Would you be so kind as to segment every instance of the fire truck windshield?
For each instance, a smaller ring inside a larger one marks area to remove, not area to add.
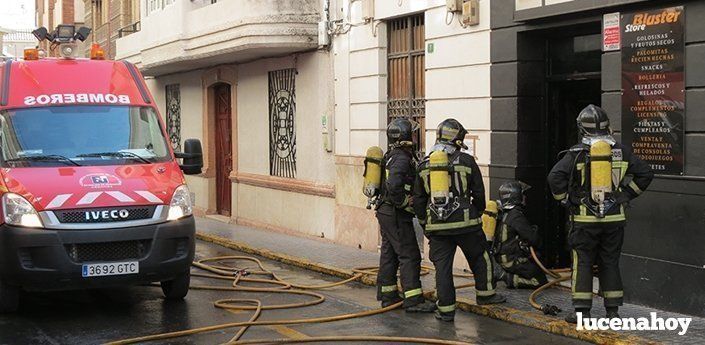
[[[136,164],[145,164],[168,161],[171,157],[156,112],[148,107],[110,106],[58,106],[7,110],[0,112],[0,143],[1,163],[3,167],[38,167],[79,165],[84,166]]]

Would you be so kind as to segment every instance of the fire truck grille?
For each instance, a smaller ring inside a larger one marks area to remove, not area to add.
[[[64,210],[54,211],[55,215],[61,223],[98,223],[117,222],[147,219],[152,218],[155,210],[155,206],[142,206],[138,207],[108,208],[102,208],[75,210]]]
[[[72,260],[77,263],[88,262],[113,261],[133,259],[140,259],[146,256],[149,251],[151,240],[137,240],[135,241],[107,242],[101,243],[73,244],[65,246],[67,253]]]

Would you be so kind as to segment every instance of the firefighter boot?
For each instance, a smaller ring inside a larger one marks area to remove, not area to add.
[[[428,301],[424,301],[418,304],[405,308],[406,313],[429,313],[433,312],[437,310],[437,306],[435,303]]]
[[[436,311],[435,316],[436,319],[446,322],[453,322],[454,320],[455,311],[449,312],[444,312]]]
[[[606,307],[606,318],[611,319],[616,318],[620,318],[619,314],[618,313],[618,307]]]
[[[574,312],[569,314],[565,317],[565,321],[572,324],[577,324],[578,320],[577,312],[578,313],[582,313],[582,317],[583,319],[591,317],[589,308],[576,308]]]
[[[402,302],[403,300],[399,295],[395,293],[396,294],[391,294],[383,297],[381,302],[381,306],[384,308],[388,307],[388,306]]]
[[[507,300],[506,299],[503,295],[496,293],[494,295],[490,296],[482,297],[480,296],[476,297],[476,301],[478,305],[483,305],[496,304],[503,303]]]

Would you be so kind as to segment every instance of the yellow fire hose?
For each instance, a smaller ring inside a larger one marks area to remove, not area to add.
[[[550,270],[545,267],[539,259],[533,247],[530,247],[531,256],[542,271],[554,279],[538,288],[531,293],[529,297],[529,301],[532,307],[547,314],[556,315],[561,311],[557,306],[549,305],[541,305],[535,301],[539,294],[547,289],[555,286],[561,288],[567,288],[557,284],[571,279],[571,275],[562,276],[560,273],[572,272],[571,268],[566,268]]]
[[[357,268],[353,277],[338,282],[316,285],[303,285],[287,282],[265,268],[259,259],[246,256],[221,256],[195,261],[193,266],[211,273],[192,273],[193,276],[221,280],[230,280],[233,286],[201,285],[192,285],[189,289],[200,290],[235,291],[237,292],[294,294],[312,297],[311,301],[276,305],[263,305],[259,299],[221,299],[214,302],[215,307],[228,310],[249,310],[254,312],[248,321],[228,323],[120,340],[108,343],[113,345],[141,343],[150,341],[163,340],[219,330],[239,327],[239,329],[226,344],[271,344],[362,341],[367,342],[392,342],[448,345],[469,344],[466,342],[425,338],[384,336],[325,336],[300,339],[263,339],[242,341],[240,339],[250,326],[305,324],[331,322],[375,315],[401,307],[402,301],[384,308],[333,316],[302,319],[257,321],[263,310],[286,309],[304,307],[322,303],[325,299],[324,295],[304,290],[318,290],[338,286],[357,280],[366,275],[375,275],[379,268],[373,267]],[[257,266],[257,270],[241,269],[223,264],[227,261],[238,261],[253,261]],[[241,286],[240,283],[272,284],[276,287],[259,287]],[[267,276],[271,279],[245,278],[245,274]],[[456,274],[457,277],[471,278],[472,274]],[[459,288],[474,286],[474,282],[457,286]],[[428,274],[431,268],[422,267],[422,274]]]
[[[300,295],[314,298],[304,302],[275,305],[263,305],[259,299],[221,299],[214,302],[215,307],[228,310],[253,311],[252,315],[248,321],[234,322],[120,340],[108,343],[109,345],[130,344],[169,339],[224,329],[240,328],[226,344],[273,344],[358,341],[365,342],[391,342],[437,344],[444,345],[469,344],[465,342],[425,338],[382,336],[324,336],[299,339],[262,339],[242,341],[240,339],[251,326],[283,325],[321,323],[332,322],[381,314],[401,306],[401,302],[382,308],[353,313],[332,316],[302,319],[258,321],[262,311],[305,307],[319,304],[325,302],[325,296],[308,290],[319,290],[343,285],[357,280],[367,275],[377,275],[379,267],[363,267],[353,269],[354,276],[337,282],[315,285],[302,285],[286,281],[264,267],[259,259],[247,256],[218,256],[194,261],[193,266],[211,273],[192,273],[191,276],[220,280],[232,281],[231,286],[204,285],[192,285],[189,289],[259,293],[263,292]],[[569,280],[571,276],[563,276],[559,273],[570,272],[570,269],[549,270],[541,263],[534,249],[530,248],[531,256],[544,273],[555,279],[533,291],[529,298],[532,307],[547,314],[556,314],[561,311],[557,307],[548,305],[542,306],[535,301],[540,293],[564,281]],[[239,269],[225,264],[224,261],[249,261],[256,264],[256,269]],[[261,287],[241,286],[240,283],[270,284],[274,287]],[[421,275],[429,274],[433,268],[422,266]],[[473,278],[473,274],[454,274],[455,277],[466,278]],[[460,289],[474,286],[474,282],[455,286]],[[243,275],[266,276],[270,279],[248,278]]]

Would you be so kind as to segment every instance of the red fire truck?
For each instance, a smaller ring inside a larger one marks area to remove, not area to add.
[[[89,29],[61,26],[51,33],[39,28],[34,35],[56,45],[62,58],[42,58],[39,50],[26,50],[24,60],[0,62],[0,281],[0,312],[15,311],[19,304],[19,291],[79,289],[160,282],[164,295],[171,299],[181,299],[187,294],[190,280],[189,270],[194,254],[194,225],[191,196],[183,175],[200,173],[202,165],[200,141],[191,139],[185,141],[185,153],[174,153],[155,103],[138,69],[128,62],[104,60],[102,51],[94,45],[90,59],[74,58],[77,40],[85,40]],[[181,166],[176,159],[183,158]]]

